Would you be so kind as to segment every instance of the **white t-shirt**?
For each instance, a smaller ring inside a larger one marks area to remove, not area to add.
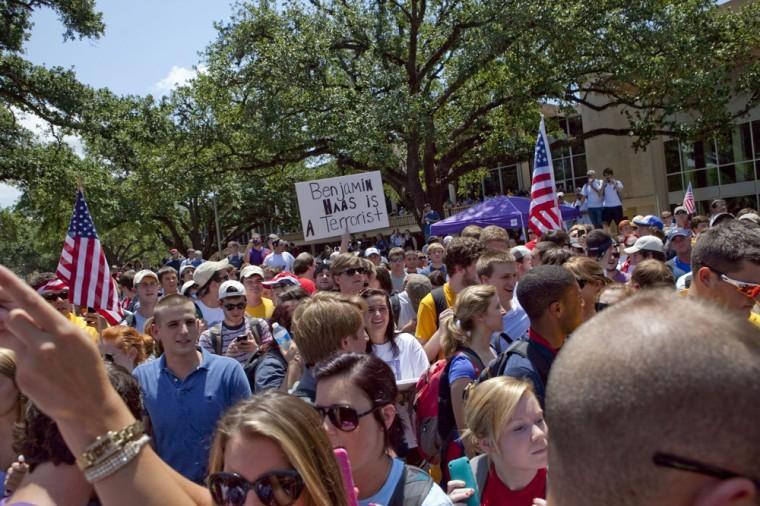
[[[601,189],[602,181],[595,178],[592,182],[593,187],[588,183],[585,184],[582,189],[582,194],[586,197],[588,204],[588,208],[596,208],[603,207],[604,201],[603,197],[596,192]]]
[[[385,482],[380,490],[374,495],[368,498],[359,500],[359,506],[369,506],[370,504],[383,505],[389,504],[397,485],[398,481],[404,478],[404,474],[405,466],[404,462],[398,459],[394,459],[390,472]],[[434,482],[432,487],[420,506],[447,506],[453,504],[443,490]]]
[[[407,333],[396,334],[395,341],[399,353],[395,356],[390,342],[379,345],[373,344],[372,353],[388,364],[393,371],[397,382],[399,381],[419,378],[430,365],[422,346],[415,337]],[[411,422],[410,403],[403,405],[397,404],[396,408],[404,426],[404,437],[408,447],[413,448],[417,447],[416,435]]]
[[[211,308],[205,305],[200,299],[196,299],[195,302],[201,310],[202,318],[206,324],[207,329],[208,328],[224,320],[224,312],[221,306],[217,308]]]
[[[618,192],[623,190],[623,184],[618,180],[612,180],[611,184],[604,183],[604,201],[603,203],[604,207],[615,207],[623,205]]]
[[[263,262],[263,265],[271,267],[280,267],[283,271],[292,272],[292,267],[295,259],[289,252],[285,251],[279,254],[273,252],[266,256]]]

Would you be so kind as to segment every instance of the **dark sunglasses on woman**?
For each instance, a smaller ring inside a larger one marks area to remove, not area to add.
[[[350,406],[335,405],[326,407],[314,406],[323,420],[326,415],[334,427],[344,432],[349,432],[353,431],[358,427],[361,418],[373,412],[378,407],[374,407],[364,412],[360,413]]]
[[[42,294],[43,299],[49,302],[53,302],[59,299],[64,300],[68,300],[69,294],[69,289],[56,292],[47,292]]]
[[[237,473],[220,472],[210,475],[208,479],[209,489],[215,504],[219,506],[241,506],[245,504],[247,494],[253,489],[259,499],[265,506],[290,506],[297,500],[303,491],[305,484],[302,478],[296,470],[289,470],[274,470],[263,475],[254,481],[250,482]]]

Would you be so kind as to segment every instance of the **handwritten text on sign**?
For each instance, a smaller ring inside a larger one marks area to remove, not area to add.
[[[388,227],[388,218],[380,171],[296,183],[296,189],[304,236],[305,241],[322,239],[342,235],[347,229],[352,233]]]

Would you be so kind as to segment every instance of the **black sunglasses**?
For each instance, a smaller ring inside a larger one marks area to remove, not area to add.
[[[334,427],[343,432],[352,432],[358,427],[361,418],[375,411],[378,407],[374,407],[364,412],[360,413],[349,406],[336,405],[325,407],[314,406],[323,420],[326,415]]]
[[[221,283],[230,279],[229,274],[224,274],[226,275],[214,275],[212,279],[218,283]]]
[[[68,289],[55,292],[48,292],[42,294],[43,299],[49,302],[53,302],[59,299],[64,300],[68,300],[70,291]]]
[[[760,491],[760,480],[758,479],[745,476],[718,467],[670,454],[658,452],[653,455],[653,461],[656,466],[701,474],[717,478],[723,480],[739,477],[749,479],[754,484],[758,491]]]
[[[364,274],[366,273],[366,269],[362,268],[351,268],[342,272],[341,274],[345,274],[349,276],[353,276],[358,273],[359,274]]]
[[[224,308],[229,311],[236,310],[234,309],[242,310],[246,308],[247,304],[246,302],[239,302],[241,303],[233,304],[224,304]]]
[[[276,470],[264,474],[253,482],[248,481],[237,473],[218,472],[210,475],[208,479],[209,490],[216,505],[225,506],[243,506],[249,491],[253,490],[261,502],[267,506],[290,506],[298,499],[305,487],[303,479],[296,470]]]

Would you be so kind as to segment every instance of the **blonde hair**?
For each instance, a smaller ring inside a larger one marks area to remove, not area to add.
[[[458,294],[454,308],[454,315],[444,320],[444,331],[441,339],[444,356],[450,356],[461,346],[469,346],[471,342],[471,334],[475,327],[475,317],[482,315],[487,311],[492,300],[496,295],[496,289],[489,285],[475,285],[466,288]]]
[[[352,338],[364,324],[363,315],[367,308],[366,302],[361,298],[354,296],[348,296],[332,292],[319,292],[304,300],[299,304],[293,316],[292,329],[293,338],[307,365],[312,365],[327,358],[339,349],[344,338]]]
[[[0,373],[12,380],[15,387],[18,392],[16,403],[16,422],[20,424],[23,420],[26,400],[20,390],[16,381],[17,366],[15,354],[12,350],[4,348],[0,348]]]
[[[122,325],[117,325],[106,329],[102,332],[101,341],[113,342],[121,351],[127,353],[134,348],[136,354],[133,365],[136,366],[146,360],[149,356],[153,354],[154,344],[153,338],[148,335],[139,333],[136,329]],[[150,328],[147,320],[145,324],[146,329]]]
[[[440,251],[445,253],[446,249],[441,243],[433,243],[428,246],[428,253],[429,255],[431,251],[441,250]]]
[[[595,260],[588,257],[574,256],[562,264],[562,267],[568,270],[576,279],[586,282],[594,281],[602,283],[604,285],[608,284],[612,281],[604,275],[604,271],[599,263]]]
[[[215,432],[209,460],[209,475],[223,470],[226,447],[230,439],[237,434],[247,438],[262,437],[267,438],[279,446],[293,467],[303,479],[308,496],[307,503],[311,505],[326,505],[347,506],[341,473],[332,452],[332,447],[326,433],[323,429],[323,422],[315,410],[302,400],[284,393],[275,391],[268,391],[252,397],[235,405],[220,419]]]
[[[497,225],[488,225],[482,229],[480,236],[480,240],[484,245],[488,242],[493,241],[500,241],[509,242],[509,236],[507,232],[504,228]]]
[[[506,424],[511,420],[518,403],[526,394],[535,395],[533,387],[530,381],[504,376],[498,376],[470,388],[469,397],[465,406],[465,419],[466,429],[461,436],[467,439],[477,448],[482,440],[490,441],[492,447],[498,448],[497,441]]]

